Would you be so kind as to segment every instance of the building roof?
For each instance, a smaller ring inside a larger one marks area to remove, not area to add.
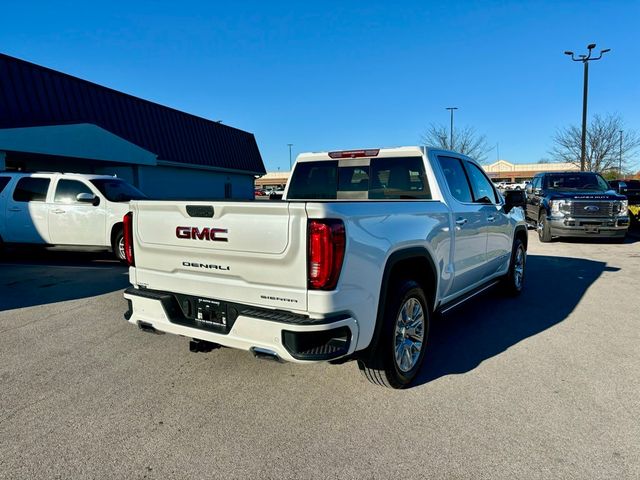
[[[572,163],[560,163],[556,162],[542,163],[530,163],[526,164],[512,163],[505,160],[499,160],[491,164],[483,166],[484,170],[491,173],[528,172],[547,172],[570,171],[575,171],[580,169],[579,166]]]
[[[238,129],[173,109],[66,74],[0,53],[0,128],[13,128],[88,123],[96,125],[158,156],[158,160],[198,166],[247,171],[254,174],[264,174],[265,168],[254,135]]]

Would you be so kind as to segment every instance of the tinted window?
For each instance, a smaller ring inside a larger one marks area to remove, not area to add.
[[[376,199],[384,198],[391,199],[432,199],[424,168],[422,157],[407,157],[405,158],[375,158],[371,160],[371,175],[369,189],[369,198]]]
[[[297,164],[291,179],[291,183],[288,194],[288,198],[293,199],[336,199],[337,191],[337,161],[320,161],[318,162],[302,162]]]
[[[119,179],[113,178],[115,179],[95,179],[90,181],[109,201],[116,202],[127,202],[131,200],[139,200],[148,198],[143,193],[131,185]]]
[[[488,202],[497,203],[497,199],[493,188],[490,181],[474,163],[466,162],[469,179],[471,183],[474,200],[475,202],[488,203]]]
[[[24,177],[19,180],[16,186],[16,188],[13,194],[13,200],[20,202],[29,202],[34,201],[45,202],[47,191],[51,180],[47,178],[40,178]]]
[[[77,203],[77,194],[84,193],[93,194],[93,193],[88,186],[81,182],[73,180],[59,180],[56,187],[54,201],[58,203]]]
[[[541,177],[535,177],[532,183],[532,188],[536,189],[540,189],[541,187]]]
[[[453,197],[459,201],[468,203],[472,202],[472,197],[467,178],[460,160],[456,158],[443,156],[438,158],[450,190]]]
[[[367,191],[369,188],[369,166],[356,166],[352,167],[340,167],[338,170],[338,191],[347,191],[351,192],[358,191]]]
[[[604,191],[609,190],[609,186],[605,180],[600,175],[593,173],[572,173],[570,174],[565,173],[561,174],[551,174],[545,176],[544,188],[559,190],[589,190]]]
[[[427,199],[431,199],[431,195],[424,169],[422,157],[395,157],[391,158],[374,158],[369,161],[370,165],[345,165],[344,160],[342,166],[336,161],[301,162],[297,165],[292,178],[288,194],[288,199]],[[366,159],[360,163],[367,163]]]
[[[0,193],[2,192],[10,180],[10,177],[0,177]]]

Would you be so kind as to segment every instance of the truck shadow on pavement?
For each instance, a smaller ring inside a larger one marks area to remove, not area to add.
[[[5,251],[0,259],[0,311],[53,303],[69,300],[92,297],[126,288],[129,284],[127,267],[118,262],[109,253],[55,251],[39,250],[12,250]]]
[[[578,304],[589,287],[606,271],[618,271],[618,268],[609,267],[603,262],[582,259],[551,256],[528,255],[524,292],[518,298],[510,298],[503,295],[498,287],[483,295],[471,300],[444,316],[432,322],[428,348],[422,369],[413,386],[418,386],[447,375],[466,373],[474,369],[484,361],[505,351],[510,347],[565,320]]]

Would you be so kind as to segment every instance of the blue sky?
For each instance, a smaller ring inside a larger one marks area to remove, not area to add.
[[[0,51],[254,133],[268,170],[288,169],[288,143],[294,143],[293,152],[418,144],[420,136],[430,122],[448,123],[447,106],[457,106],[456,124],[473,126],[493,144],[499,143],[500,157],[513,162],[534,162],[547,157],[555,129],[580,122],[582,99],[582,64],[571,62],[563,53],[564,49],[582,53],[589,42],[613,51],[590,66],[589,114],[620,113],[629,129],[640,129],[640,1],[512,2],[466,1],[454,2],[411,1],[399,2],[222,2],[210,1],[152,2],[104,2],[3,2]],[[488,157],[496,159],[495,149]]]

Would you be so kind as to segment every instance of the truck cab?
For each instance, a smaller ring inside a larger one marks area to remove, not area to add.
[[[9,244],[46,245],[82,247],[102,247],[112,249],[117,259],[124,260],[122,218],[128,210],[128,200],[145,198],[144,194],[122,180],[112,176],[65,173],[24,173],[0,172],[0,241]]]

